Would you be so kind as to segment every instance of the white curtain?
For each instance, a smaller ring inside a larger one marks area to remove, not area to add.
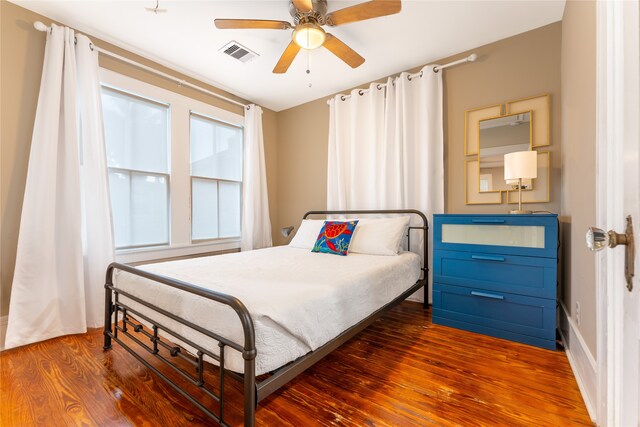
[[[379,207],[378,189],[382,184],[380,170],[382,151],[386,141],[385,134],[385,97],[384,90],[379,90],[375,84],[371,84],[368,92],[353,90],[349,99],[342,101],[340,94],[330,101],[330,122],[328,156],[328,182],[327,205],[329,210],[350,209],[374,209]]]
[[[272,246],[271,223],[270,223],[264,147],[262,121],[262,108],[252,103],[245,111],[244,134],[243,198],[242,213],[242,227],[241,250],[244,251],[263,248]]]
[[[443,124],[442,73],[435,73],[432,66],[426,66],[421,71],[420,75],[412,78],[407,72],[394,79],[389,78],[386,86],[371,83],[368,91],[354,90],[346,100],[340,94],[330,100],[330,122],[328,154],[327,206],[329,210],[356,209],[417,209],[426,214],[430,221],[433,213],[444,212]],[[414,230],[412,237],[412,250],[423,246],[422,235]],[[413,219],[412,225],[419,224],[419,220]]]
[[[114,259],[114,252],[98,72],[98,54],[84,35],[74,36],[73,30],[53,25],[47,36],[43,71],[33,133],[20,227],[14,276],[11,295],[5,348],[11,348],[63,335],[86,332],[87,327],[98,327],[103,325],[104,276],[107,265]]]

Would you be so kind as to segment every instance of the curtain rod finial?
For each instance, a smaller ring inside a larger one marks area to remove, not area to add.
[[[40,21],[35,21],[33,25],[36,30],[44,32],[47,31],[47,26]]]

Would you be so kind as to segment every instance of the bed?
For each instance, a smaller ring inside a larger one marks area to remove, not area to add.
[[[374,211],[308,211],[303,218],[321,215],[345,215],[349,217],[388,214],[412,215],[422,223],[407,227],[405,246],[411,248],[412,230],[419,230],[424,243],[419,254],[407,251],[394,256],[365,255],[356,253],[343,257],[287,246],[283,246],[246,252],[145,265],[137,268],[117,263],[109,265],[106,278],[104,348],[109,350],[114,340],[217,423],[226,425],[224,415],[224,380],[229,377],[242,381],[244,392],[244,425],[254,426],[257,403],[352,337],[389,309],[423,287],[427,295],[428,276],[427,249],[428,222],[424,214],[415,210],[378,210]],[[214,408],[197,399],[182,385],[172,380],[142,356],[151,354],[217,403]],[[212,367],[219,370],[219,382],[214,389],[204,382],[203,371]],[[192,370],[173,362],[174,358],[187,361]]]

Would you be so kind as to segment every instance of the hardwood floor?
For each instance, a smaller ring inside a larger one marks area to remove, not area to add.
[[[256,417],[258,426],[311,426],[315,425],[386,426],[436,425],[440,426],[517,425],[553,426],[592,425],[564,352],[545,350],[432,324],[430,312],[423,310],[420,304],[405,302],[320,362],[259,404]],[[80,425],[99,426],[183,426],[206,425],[210,422],[201,412],[145,368],[116,343],[111,351],[103,352],[101,331],[95,330],[87,334],[64,337],[0,353],[0,423],[3,427],[35,425],[50,426]],[[228,378],[226,390],[230,400],[224,412],[231,425],[241,425],[241,397],[235,380]]]

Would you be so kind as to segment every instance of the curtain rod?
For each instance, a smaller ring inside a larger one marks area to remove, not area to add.
[[[238,106],[249,109],[249,105],[237,101],[206,89],[171,75],[155,69],[104,49],[92,44],[91,46],[100,53],[136,67],[170,80],[176,83],[180,86],[185,86],[205,94],[209,95]],[[46,32],[51,28],[39,21],[35,21],[33,25],[36,30]]]
[[[471,62],[475,62],[477,59],[477,54],[474,53],[462,59],[455,61],[439,66],[435,66],[433,70],[437,73],[442,70],[450,67],[464,63]],[[411,80],[416,77],[422,77],[423,71],[418,72],[407,76],[408,80]],[[382,89],[382,88],[387,86],[387,83],[378,83],[376,86],[378,90]],[[357,92],[361,95],[370,91],[370,89],[361,89]],[[349,93],[348,95],[341,95],[341,100],[345,100],[351,97]],[[330,100],[327,100],[328,105]]]
[[[459,60],[448,63],[441,66],[438,66],[434,67],[434,72],[438,72],[443,69],[447,68],[464,63],[469,62],[475,62],[477,59],[477,54],[473,53],[466,57]]]

